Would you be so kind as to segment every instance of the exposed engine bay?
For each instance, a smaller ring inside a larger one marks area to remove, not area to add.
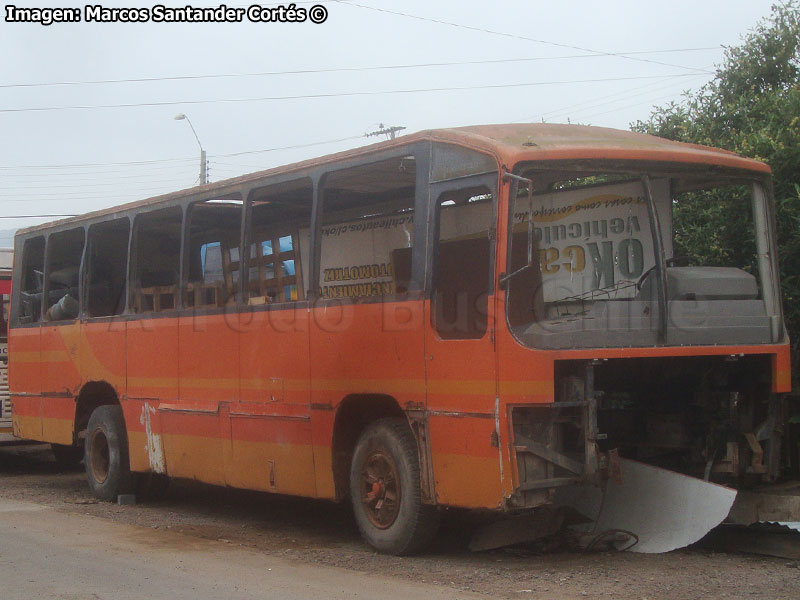
[[[771,391],[769,355],[720,355],[716,356],[679,356],[559,361],[555,363],[556,401],[550,405],[518,407],[512,411],[519,486],[510,500],[512,507],[527,508],[548,504],[572,507],[592,521],[588,529],[614,530],[634,523],[635,551],[664,551],[694,542],[726,518],[738,490],[773,481],[780,476],[781,402]],[[677,497],[680,507],[665,511],[660,497]]]

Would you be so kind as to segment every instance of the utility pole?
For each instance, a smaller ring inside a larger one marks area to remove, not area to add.
[[[208,182],[207,162],[205,149],[201,148],[200,165],[200,180],[201,184],[207,184]]]
[[[379,129],[375,131],[371,132],[365,134],[365,137],[377,136],[382,135],[387,135],[387,139],[395,139],[396,133],[407,128],[403,126],[386,126],[382,123],[379,123]]]
[[[206,153],[189,118],[184,113],[179,113],[174,118],[174,120],[187,120],[192,131],[200,148],[200,173],[199,180],[201,185],[207,184],[208,182],[207,164]]]

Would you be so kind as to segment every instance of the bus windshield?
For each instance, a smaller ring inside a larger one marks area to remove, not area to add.
[[[768,227],[758,236],[757,222],[769,223],[766,195],[760,184],[737,176],[710,178],[707,173],[663,171],[575,170],[546,169],[523,166],[512,190],[508,273],[519,274],[508,279],[508,321],[517,338],[528,346],[551,348],[704,344],[725,342],[727,338],[740,342],[763,343],[775,342],[782,332],[774,325],[780,310],[773,297],[774,269],[770,261]]]

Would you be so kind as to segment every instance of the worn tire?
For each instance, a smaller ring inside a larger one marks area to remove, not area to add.
[[[80,464],[84,457],[84,450],[81,446],[65,445],[51,443],[51,450],[58,465],[64,469],[74,469]]]
[[[376,421],[367,427],[358,440],[352,459],[350,473],[350,494],[355,517],[361,534],[365,541],[381,553],[396,555],[406,555],[421,551],[431,540],[438,529],[439,515],[435,507],[423,504],[421,498],[419,458],[415,439],[406,421],[399,418],[388,418]]]
[[[104,405],[95,409],[89,419],[84,446],[84,462],[89,488],[96,498],[108,501],[114,501],[118,495],[132,493],[133,482],[130,470],[127,437],[124,419],[121,407],[117,405]]]

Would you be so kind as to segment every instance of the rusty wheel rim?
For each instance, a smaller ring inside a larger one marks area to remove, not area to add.
[[[396,466],[391,457],[381,450],[377,450],[368,456],[361,470],[361,501],[370,522],[379,529],[386,529],[394,523],[399,513],[401,496],[401,487]]]
[[[110,462],[110,456],[108,440],[102,429],[94,432],[91,439],[89,456],[90,468],[94,479],[99,483],[103,483],[108,477]]]

